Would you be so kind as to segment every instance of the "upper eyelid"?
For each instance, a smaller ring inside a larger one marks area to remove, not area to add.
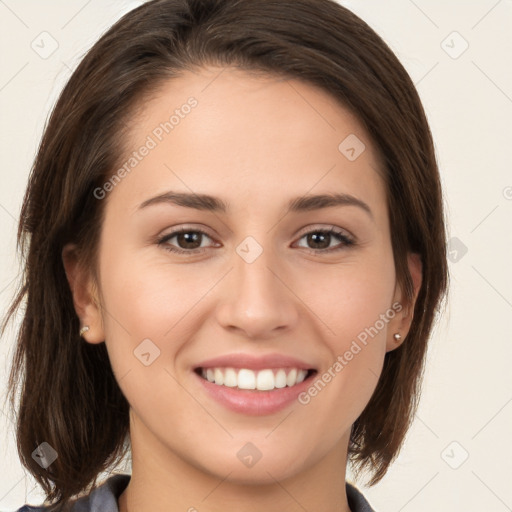
[[[311,232],[318,231],[325,231],[329,232],[331,231],[336,232],[341,231],[349,237],[355,240],[355,236],[351,232],[344,228],[338,226],[330,225],[325,225],[321,226],[312,226],[307,227],[302,230],[296,235],[301,237]]]
[[[330,224],[325,224],[323,225],[318,225],[308,226],[300,230],[295,236],[297,236],[308,233],[315,230],[322,231],[339,230],[345,232],[348,236],[355,237],[348,229],[344,228]],[[215,238],[215,236],[210,234],[207,228],[200,226],[193,226],[183,225],[175,228],[171,228],[170,232],[160,236],[162,237],[186,231],[190,231],[191,232],[196,231],[201,232],[205,234],[211,238]]]
[[[208,230],[202,227],[193,227],[185,226],[183,227],[178,227],[165,234],[159,235],[158,238],[160,239],[165,238],[172,237],[181,233],[186,232],[199,232],[207,236],[213,240],[215,239],[215,236],[211,235]]]

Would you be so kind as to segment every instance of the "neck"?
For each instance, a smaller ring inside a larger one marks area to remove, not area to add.
[[[238,459],[220,475],[211,472],[197,463],[177,454],[159,441],[142,423],[135,420],[130,429],[132,452],[132,474],[129,484],[118,499],[120,512],[224,512],[231,509],[240,512],[276,512],[285,510],[289,512],[302,512],[306,510],[321,510],[325,512],[350,512],[345,489],[345,472],[348,441],[347,433],[335,448],[316,461],[306,461],[301,471],[283,476],[283,470],[263,456],[251,469],[244,468]]]

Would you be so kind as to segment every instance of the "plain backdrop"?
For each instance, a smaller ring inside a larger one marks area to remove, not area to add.
[[[432,336],[419,410],[400,455],[383,480],[372,488],[359,487],[377,511],[428,512],[432,511],[499,512],[512,511],[512,449],[510,441],[512,430],[512,270],[512,56],[512,0],[435,1],[419,0],[355,0],[341,2],[371,25],[393,49],[415,82],[425,107],[434,136],[444,189],[448,220],[451,286],[447,307]],[[0,303],[2,315],[12,296],[20,265],[15,251],[15,232],[27,178],[47,116],[58,94],[82,55],[115,20],[142,2],[86,0],[6,0],[0,2],[0,142],[1,146],[0,189]],[[44,496],[32,477],[22,468],[15,449],[14,426],[7,410],[0,413],[0,510],[11,511],[26,503],[40,504]],[[12,328],[1,341],[0,376],[3,391],[14,338]],[[130,471],[129,461],[120,471]]]

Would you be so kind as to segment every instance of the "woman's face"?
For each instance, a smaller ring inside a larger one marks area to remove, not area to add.
[[[171,80],[138,112],[125,145],[124,172],[114,170],[112,180],[94,194],[107,203],[99,248],[99,295],[80,310],[82,323],[91,326],[85,337],[91,344],[105,341],[116,378],[131,407],[130,424],[134,466],[182,467],[241,482],[271,482],[295,475],[323,461],[344,469],[350,428],[368,402],[376,386],[386,351],[396,348],[393,333],[407,334],[408,324],[396,280],[384,184],[376,170],[380,165],[369,137],[356,118],[321,90],[300,81],[255,77],[239,70],[209,68]],[[294,370],[313,370],[302,383],[295,384]],[[273,390],[241,389],[255,385]],[[326,197],[338,195],[338,201],[326,202]],[[225,384],[208,381],[222,378]]]

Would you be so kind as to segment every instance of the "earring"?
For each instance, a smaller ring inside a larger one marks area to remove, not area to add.
[[[81,328],[79,332],[79,335],[82,336],[85,332],[89,331],[89,326],[85,326]]]
[[[399,343],[402,338],[402,337],[399,333],[395,333],[394,336],[395,342],[398,343]]]

